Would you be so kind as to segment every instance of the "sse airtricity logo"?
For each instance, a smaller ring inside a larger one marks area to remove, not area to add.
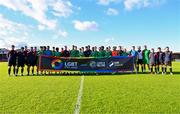
[[[54,68],[56,70],[61,70],[63,67],[63,62],[61,60],[57,59],[56,59],[52,61],[51,64],[52,68]]]

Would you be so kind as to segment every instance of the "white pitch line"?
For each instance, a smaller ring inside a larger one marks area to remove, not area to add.
[[[80,110],[81,103],[82,99],[83,92],[84,78],[84,74],[81,78],[80,86],[78,95],[77,100],[75,107],[74,114],[79,114]]]

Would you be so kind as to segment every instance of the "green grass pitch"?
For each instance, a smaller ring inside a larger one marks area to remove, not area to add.
[[[84,76],[84,84],[80,113],[85,114],[102,114],[106,113],[108,114],[131,113],[180,113],[180,62],[173,63],[174,76],[168,75],[134,74],[129,74],[94,76]],[[15,76],[8,77],[7,72],[7,63],[0,63],[0,113],[38,113],[57,113],[70,114],[74,113],[75,106],[79,90],[79,86],[81,81],[81,76],[23,76],[13,77]]]

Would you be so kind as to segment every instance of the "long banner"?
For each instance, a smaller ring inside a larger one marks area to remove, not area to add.
[[[42,55],[41,57],[40,55],[39,68],[41,70],[57,71],[66,70],[74,71],[89,72],[117,72],[128,71],[132,71],[134,70],[134,66],[133,57],[128,57],[120,56],[104,58],[93,58],[79,57],[75,58],[69,57],[54,57],[46,56]]]

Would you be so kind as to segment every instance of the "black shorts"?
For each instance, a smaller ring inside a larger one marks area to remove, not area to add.
[[[11,60],[9,61],[8,62],[8,66],[16,66],[16,60]]]
[[[137,64],[143,64],[143,60],[142,59],[138,59]]]
[[[18,62],[17,66],[20,67],[24,67],[25,63],[26,62]]]
[[[164,62],[160,62],[158,61],[157,60],[156,65],[164,65]]]
[[[150,62],[149,65],[151,66],[155,66],[156,65],[155,62]]]
[[[172,62],[170,61],[166,61],[163,63],[167,66],[172,66]]]

